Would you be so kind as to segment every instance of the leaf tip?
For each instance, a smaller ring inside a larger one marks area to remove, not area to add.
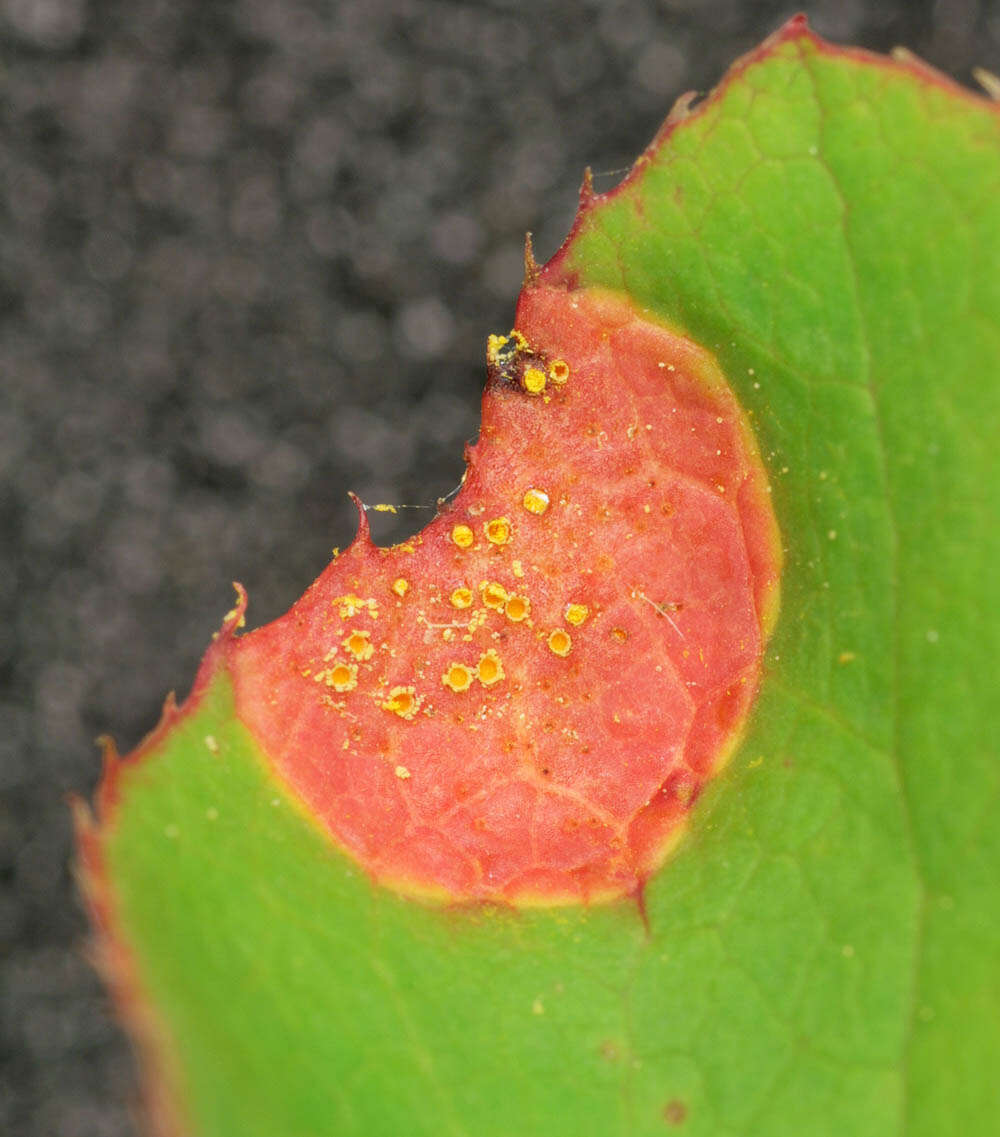
[[[352,545],[358,545],[363,549],[373,545],[368,517],[367,507],[358,495],[352,491],[348,491],[348,496],[355,506],[358,513],[358,526]]]
[[[525,233],[524,256],[524,274],[522,288],[530,288],[538,284],[540,269],[535,259],[533,250],[532,235],[530,231]]]
[[[689,90],[676,98],[666,118],[644,152],[640,155],[635,164],[636,167],[649,162],[667,138],[677,126],[687,120],[693,113],[692,108],[700,93],[694,90]]]
[[[119,761],[120,755],[114,738],[109,734],[104,733],[98,736],[95,741],[100,753],[102,763],[102,767],[105,773]]]
[[[579,192],[579,202],[578,209],[582,211],[588,208],[591,204],[596,196],[593,183],[593,173],[592,169],[588,164],[585,168]]]
[[[889,51],[889,59],[901,69],[924,84],[931,85],[980,102],[983,98],[983,94],[955,81],[947,74],[941,71],[904,46],[896,46]],[[1000,100],[1000,78],[983,68],[974,68],[973,75],[985,94],[987,102],[991,105]],[[863,51],[853,53],[864,55]]]
[[[240,582],[234,581],[232,585],[236,594],[236,602],[223,618],[221,628],[214,635],[215,639],[232,637],[239,630],[245,627],[246,622],[245,615],[248,604],[247,592]],[[172,694],[167,698],[173,698]]]
[[[996,102],[1000,101],[1000,77],[987,69],[980,67],[975,67],[972,72],[973,76],[990,99]]]

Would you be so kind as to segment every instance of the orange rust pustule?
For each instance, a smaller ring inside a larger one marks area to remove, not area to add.
[[[668,853],[705,782],[717,772],[737,736],[757,687],[763,646],[775,614],[781,550],[764,471],[742,412],[716,365],[700,347],[643,318],[619,296],[538,285],[521,293],[514,346],[501,349],[505,380],[487,385],[481,427],[461,492],[412,543],[383,550],[372,545],[363,513],[358,537],[284,618],[227,646],[240,713],[278,772],[345,850],[381,882],[407,893],[452,900],[498,900],[517,904],[595,901],[634,893]],[[521,357],[541,372],[557,360],[559,381],[535,392],[512,381]],[[407,718],[391,711],[393,690],[412,689],[416,711]],[[350,690],[330,686],[331,671],[344,663],[356,669]],[[525,598],[524,618],[511,620],[495,596]],[[540,513],[524,508],[525,493],[543,484],[548,502]],[[393,595],[392,581],[407,579],[405,595]],[[472,603],[457,608],[456,591]]]

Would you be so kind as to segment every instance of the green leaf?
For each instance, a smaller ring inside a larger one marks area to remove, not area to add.
[[[234,713],[232,685],[212,648],[190,701],[105,779],[98,826],[81,814],[82,867],[111,982],[148,1060],[151,1103],[164,1124],[204,1137],[365,1135],[644,1137],[679,1128],[688,1135],[982,1135],[995,1131],[995,1070],[1000,1048],[1000,829],[992,822],[1000,787],[993,670],[1000,651],[1000,536],[995,446],[1000,433],[1000,121],[995,107],[919,66],[831,48],[796,21],[733,70],[712,98],[685,117],[683,109],[616,192],[585,200],[570,240],[541,274],[543,284],[614,289],[713,352],[751,419],[767,466],[786,553],[781,610],[749,728],[729,767],[701,796],[682,844],[644,891],[645,922],[633,902],[540,909],[426,906],[373,885],[276,781],[256,742]]]

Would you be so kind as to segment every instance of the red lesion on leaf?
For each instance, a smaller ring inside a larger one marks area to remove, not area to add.
[[[646,318],[616,295],[537,284],[522,292],[514,334],[490,338],[480,440],[470,448],[462,491],[412,543],[382,550],[371,543],[363,510],[358,537],[283,619],[225,645],[240,713],[278,772],[345,850],[360,861],[376,880],[407,893],[458,900],[497,900],[518,904],[593,901],[634,893],[667,855],[704,784],[721,766],[751,705],[776,601],[781,554],[765,474],[743,414],[712,358],[698,346]],[[395,706],[405,691],[407,715]]]

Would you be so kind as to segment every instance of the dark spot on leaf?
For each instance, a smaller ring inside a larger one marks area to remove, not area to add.
[[[687,1116],[687,1106],[679,1099],[672,1099],[663,1107],[663,1117],[667,1124],[675,1126],[683,1124]]]

